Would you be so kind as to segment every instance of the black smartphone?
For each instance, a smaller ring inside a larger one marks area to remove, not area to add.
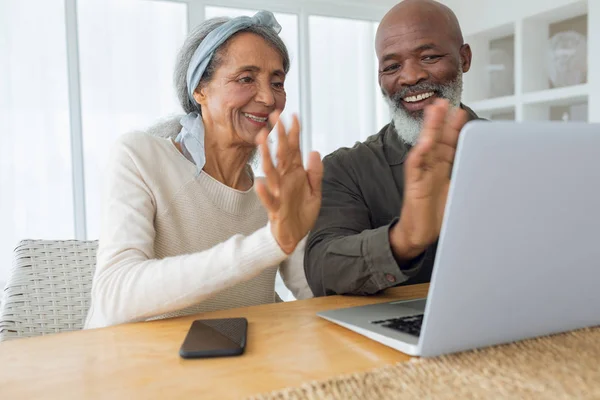
[[[195,320],[192,324],[182,345],[179,352],[182,358],[197,358],[222,357],[240,355],[244,352],[246,344],[247,328],[248,324],[246,318],[228,318],[226,319],[217,319]]]

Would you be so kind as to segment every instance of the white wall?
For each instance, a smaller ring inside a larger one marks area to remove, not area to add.
[[[525,18],[564,6],[580,2],[580,0],[446,0],[442,2],[449,6],[456,14],[458,18],[465,36],[495,27],[504,25],[520,19]],[[600,0],[590,0],[591,3]]]

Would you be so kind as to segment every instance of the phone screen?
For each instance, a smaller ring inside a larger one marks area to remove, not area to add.
[[[180,349],[180,356],[184,358],[191,358],[214,357],[239,355],[243,353],[246,345],[247,321],[245,318],[228,318],[226,319],[217,319],[197,320],[193,322],[183,343]]]

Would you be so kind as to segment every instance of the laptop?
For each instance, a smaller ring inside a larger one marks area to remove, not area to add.
[[[529,122],[525,123],[473,121],[464,126],[459,139],[448,198],[427,299],[400,301],[319,312],[319,316],[409,355],[428,357],[516,341],[600,324],[600,124],[553,122]]]

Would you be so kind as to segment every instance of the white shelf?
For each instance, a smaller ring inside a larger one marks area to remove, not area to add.
[[[549,89],[545,90],[527,93],[523,93],[523,104],[557,105],[573,104],[587,101],[589,93],[589,88],[588,84],[583,84],[579,85],[565,87]]]
[[[498,112],[505,112],[514,110],[516,103],[516,96],[505,96],[501,97],[484,100],[468,104],[467,105],[471,108],[477,113]]]
[[[557,119],[560,113],[576,114],[578,119],[586,109],[585,118],[590,122],[600,122],[600,45],[600,0],[502,0],[511,4],[501,11],[505,13],[499,16],[482,14],[485,9],[498,9],[497,0],[478,0],[472,11],[466,0],[454,0],[465,4],[461,21],[466,39],[473,51],[473,60],[464,81],[463,102],[483,117],[508,118],[510,113],[518,121]],[[582,84],[568,87],[555,87],[548,68],[551,61],[550,43],[556,34],[571,31],[587,37],[587,70]],[[503,93],[506,97],[492,98],[493,93],[500,94],[499,89],[506,89]],[[508,82],[513,82],[514,93],[510,92]],[[522,2],[528,6],[517,7]]]

